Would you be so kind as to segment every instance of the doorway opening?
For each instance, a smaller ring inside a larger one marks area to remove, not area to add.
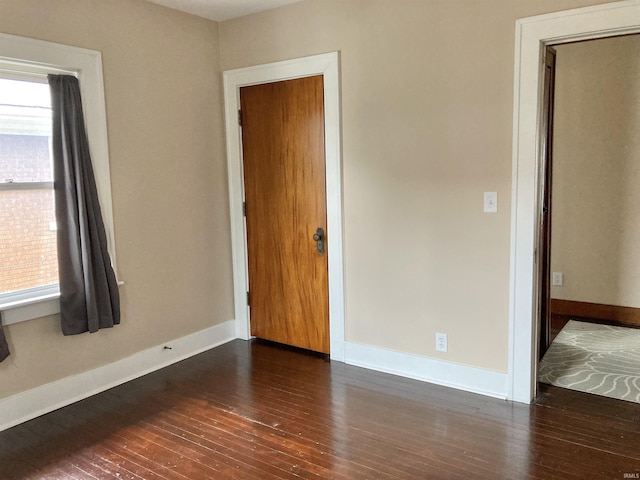
[[[636,33],[640,32],[640,3],[623,1],[517,20],[516,26],[514,101],[513,209],[512,216],[511,273],[510,304],[509,399],[530,404],[537,394],[537,375],[539,320],[539,287],[537,265],[539,242],[541,204],[540,197],[540,170],[542,93],[543,51],[547,45],[558,45],[571,42]]]
[[[640,253],[636,247],[640,242],[640,195],[637,188],[640,178],[640,163],[637,159],[640,152],[640,74],[640,35],[627,35],[563,44],[546,50],[545,90],[542,121],[541,176],[542,203],[539,268],[540,274],[540,339],[538,380],[544,384],[625,400],[640,402],[640,288]]]

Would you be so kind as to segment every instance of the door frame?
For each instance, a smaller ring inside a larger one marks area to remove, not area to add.
[[[542,78],[543,86],[543,103],[541,132],[540,195],[541,210],[540,223],[540,254],[537,269],[540,292],[538,299],[540,311],[540,326],[538,336],[538,362],[542,358],[550,346],[551,330],[551,315],[550,310],[551,288],[551,253],[552,231],[552,214],[553,142],[556,63],[557,52],[552,46],[546,45],[544,54],[545,70]],[[543,210],[546,203],[546,212]]]
[[[223,72],[228,176],[232,249],[235,321],[236,337],[247,340],[251,338],[250,329],[250,312],[247,304],[248,272],[246,227],[243,212],[244,190],[241,134],[238,123],[239,91],[241,87],[323,74],[324,90],[326,187],[328,248],[330,354],[332,360],[344,361],[344,272],[343,249],[342,182],[340,126],[339,52],[324,54],[231,70]]]
[[[539,298],[536,257],[540,241],[539,235],[541,206],[540,189],[542,171],[540,161],[543,91],[543,53],[546,46],[634,33],[640,33],[640,0],[627,0],[521,19],[516,22],[514,85],[513,143],[512,208],[509,325],[509,356],[508,395],[510,399],[528,404],[535,398],[537,391],[537,362],[540,312],[538,308]]]

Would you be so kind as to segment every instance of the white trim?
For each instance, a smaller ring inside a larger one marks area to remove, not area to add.
[[[0,317],[1,323],[5,326],[56,314],[60,312],[59,293],[40,297],[32,298],[19,305],[3,307],[0,313]]]
[[[327,230],[330,236],[328,252],[330,343],[331,358],[340,361],[344,360],[344,290],[341,159],[340,132],[339,64],[338,52],[228,71],[224,72],[225,115],[231,226],[234,285],[234,297],[237,338],[250,339],[249,314],[246,299],[248,281],[245,227],[242,206],[244,195],[240,129],[237,122],[237,112],[239,108],[239,87],[322,74],[324,78],[325,136],[327,209]]]
[[[5,78],[24,81],[30,81],[39,83],[48,84],[48,74],[72,75],[77,77],[78,71],[74,69],[69,69],[61,68],[48,62],[41,64],[37,62],[31,62],[28,58],[16,57],[20,60],[11,59],[9,56],[5,56],[0,59],[0,77]],[[26,39],[35,48],[39,48],[37,44],[31,43],[31,39]],[[2,36],[11,37],[15,36],[0,34],[0,41],[3,41]],[[19,39],[25,39],[24,37],[14,37]],[[18,43],[23,43],[22,40],[17,40]],[[12,37],[7,39],[13,41]]]
[[[536,394],[537,338],[537,277],[534,258],[538,243],[540,202],[538,189],[540,180],[539,151],[540,112],[542,103],[542,52],[545,45],[640,32],[640,0],[630,0],[521,19],[516,22],[514,96],[511,258],[509,358],[509,399],[529,404]]]
[[[37,287],[0,295],[0,322],[6,326],[24,321],[47,316],[55,314],[59,312],[59,284]]]
[[[59,297],[60,291],[58,283],[49,285],[35,287],[7,293],[0,294],[0,311],[26,305],[53,298]]]
[[[30,299],[19,305],[3,307],[2,311],[0,311],[0,323],[6,326],[38,318],[41,318],[59,313],[60,311],[59,293]]]
[[[6,326],[34,319],[56,314],[60,312],[59,294],[59,285],[55,284],[47,287],[39,287],[25,291],[20,291],[15,294],[5,294],[0,297],[0,323]],[[117,281],[119,287],[124,285],[124,281]]]
[[[396,352],[375,347],[345,342],[345,363],[378,371],[410,378],[452,388],[503,399],[507,397],[508,376],[507,374],[409,354]]]
[[[29,70],[39,75],[50,73],[69,73],[77,75],[80,85],[87,132],[89,139],[92,161],[101,209],[107,237],[108,249],[113,267],[117,276],[115,241],[112,206],[106,114],[101,52],[13,35],[0,33],[0,62],[6,64],[27,64]]]
[[[21,423],[119,385],[230,341],[235,338],[235,322],[232,320],[137,353],[131,356],[93,370],[65,378],[0,400],[0,431],[4,430]],[[172,349],[164,349],[168,345]]]
[[[0,183],[0,192],[11,191],[18,191],[41,190],[54,190],[53,182],[10,182],[6,183]]]

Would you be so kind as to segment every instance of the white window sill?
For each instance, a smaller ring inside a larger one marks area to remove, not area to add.
[[[2,317],[2,324],[5,326],[37,318],[59,313],[59,293],[30,299],[31,300],[0,305],[0,309]]]
[[[59,292],[24,299],[5,302],[0,304],[0,308],[1,324],[5,326],[22,322],[59,313],[60,309],[59,302]],[[118,281],[118,286],[124,285],[124,281]]]

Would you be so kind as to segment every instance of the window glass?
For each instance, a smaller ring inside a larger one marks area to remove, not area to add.
[[[48,83],[0,79],[0,294],[57,284],[58,280],[52,162],[51,157],[51,113]]]

